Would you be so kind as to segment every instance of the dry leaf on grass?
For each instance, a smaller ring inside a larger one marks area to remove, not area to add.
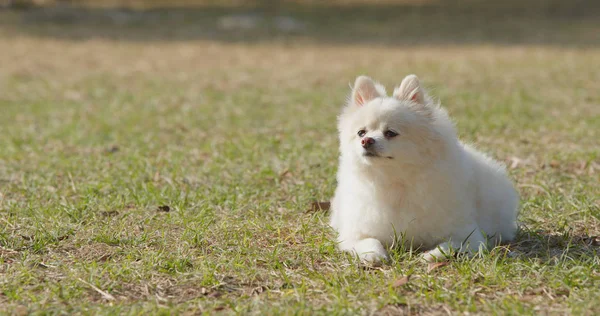
[[[170,212],[170,207],[167,205],[162,205],[157,208],[158,213],[159,212]]]
[[[392,287],[397,288],[402,286],[406,284],[410,281],[411,276],[409,275],[405,276],[401,277],[403,278],[398,279],[393,283]]]
[[[330,208],[330,202],[328,201],[323,202],[315,201],[311,204],[311,206],[307,211],[307,213],[312,212],[324,211],[328,211]]]
[[[112,146],[106,149],[105,152],[108,154],[112,154],[118,152],[120,150],[119,146],[116,145],[112,145]]]
[[[441,261],[443,262],[439,262],[429,263],[427,271],[429,273],[435,270],[444,266],[448,265],[450,263],[447,261]]]
[[[286,169],[279,174],[279,179],[280,181],[286,177],[291,175],[291,171],[290,173],[289,169]]]
[[[104,211],[100,213],[102,216],[109,217],[115,216],[119,215],[119,212],[114,210],[110,211]]]

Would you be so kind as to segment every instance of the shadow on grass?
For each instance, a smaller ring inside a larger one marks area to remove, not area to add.
[[[304,41],[335,45],[370,44],[394,46],[413,45],[489,44],[512,45],[598,46],[600,42],[600,2],[585,0],[565,1],[561,0],[503,1],[469,0],[411,0],[393,4],[334,4],[325,2],[287,2],[269,1],[270,7],[251,4],[237,7],[212,5],[164,6],[141,9],[123,8],[103,8],[68,5],[59,5],[0,11],[0,29],[37,36],[74,40],[96,38],[126,41],[179,41],[204,40],[228,42],[255,43],[277,41],[289,42]]]
[[[514,251],[520,256],[528,258],[535,258],[547,262],[569,258],[577,259],[594,258],[600,254],[600,236],[591,236],[580,234],[572,234],[568,233],[562,234],[555,234],[539,231],[521,230],[515,242],[511,243],[510,249]]]

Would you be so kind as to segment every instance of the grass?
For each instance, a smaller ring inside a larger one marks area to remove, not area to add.
[[[282,7],[281,11],[309,22],[308,29],[297,35],[261,27],[243,32],[220,30],[212,23],[222,15],[239,9],[229,7],[167,8],[128,12],[136,18],[124,25],[107,18],[115,12],[105,9],[35,9],[0,12],[0,298],[1,313],[158,314],[234,313],[251,314],[463,314],[598,314],[600,294],[600,95],[598,91],[600,56],[600,25],[594,17],[598,6],[580,7],[559,2],[531,2],[529,7],[492,6],[481,2],[445,7],[440,3],[413,7],[411,0],[402,5],[375,5],[337,4],[321,8],[292,3]],[[521,232],[514,244],[492,250],[483,257],[457,259],[444,266],[427,266],[409,251],[392,251],[393,262],[380,268],[367,268],[335,249],[335,236],[327,224],[327,211],[311,210],[311,202],[329,200],[335,186],[337,150],[336,117],[354,78],[365,72],[391,87],[409,73],[416,73],[449,110],[463,139],[506,162],[522,197]],[[329,21],[326,12],[339,12],[338,18]],[[502,13],[519,13],[506,20]],[[472,28],[490,21],[488,28]]]

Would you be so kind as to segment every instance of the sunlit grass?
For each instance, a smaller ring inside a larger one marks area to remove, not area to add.
[[[216,311],[262,314],[323,313],[549,313],[598,314],[600,228],[600,96],[598,92],[600,53],[596,47],[585,48],[486,42],[465,44],[372,45],[367,42],[328,43],[317,37],[299,36],[298,41],[277,37],[252,43],[212,39],[151,40],[152,30],[128,29],[148,36],[148,41],[97,37],[82,41],[58,33],[93,32],[88,24],[76,31],[66,24],[30,25],[17,31],[19,13],[0,12],[9,22],[0,23],[0,237],[0,304],[6,312],[93,313],[212,313]],[[359,74],[370,74],[390,88],[409,73],[416,73],[450,112],[462,138],[506,163],[522,197],[521,231],[515,244],[492,250],[483,257],[458,259],[433,270],[407,251],[392,252],[392,263],[377,269],[363,267],[351,256],[338,252],[324,211],[311,211],[311,202],[329,200],[334,189],[337,158],[336,116],[348,93],[348,84]],[[196,23],[187,19],[174,32],[175,39]],[[410,275],[406,284],[394,286],[395,281]]]

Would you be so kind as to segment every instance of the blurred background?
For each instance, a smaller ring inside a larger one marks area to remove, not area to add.
[[[135,41],[154,40],[207,40],[228,42],[293,41],[308,41],[326,44],[382,44],[391,45],[472,43],[511,44],[578,45],[594,46],[599,43],[600,5],[598,1],[588,0],[562,1],[558,0],[500,1],[472,0],[332,0],[325,1],[309,0],[228,0],[220,1],[198,0],[16,0],[0,0],[0,7],[13,12],[2,12],[3,27],[10,26],[23,33],[67,39],[104,38]]]

